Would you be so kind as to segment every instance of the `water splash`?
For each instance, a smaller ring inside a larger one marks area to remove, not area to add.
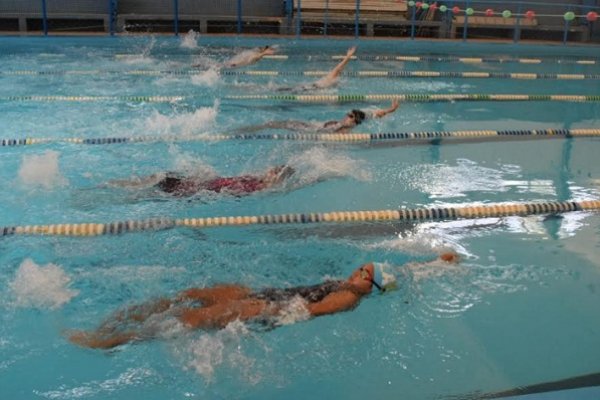
[[[39,266],[30,259],[26,259],[22,263],[17,271],[15,278],[9,285],[16,299],[16,305],[23,307],[31,307],[45,309],[47,308],[54,309],[58,308],[67,303],[80,292],[68,288],[71,278],[58,266],[54,264],[48,264],[44,266]]]
[[[399,233],[396,238],[383,240],[379,242],[363,245],[364,249],[371,250],[382,249],[395,252],[407,253],[411,255],[420,256],[426,255],[429,256],[435,256],[444,252],[452,251],[466,254],[467,250],[458,243],[456,238],[441,231],[435,231],[431,229],[423,229],[416,227],[414,231],[403,231]]]
[[[48,190],[54,187],[66,185],[68,182],[61,174],[59,168],[59,153],[55,151],[48,151],[39,155],[24,155],[22,161],[18,174],[22,183],[29,186],[42,187]]]
[[[148,131],[166,135],[176,134],[183,135],[191,135],[209,131],[214,125],[219,109],[220,102],[216,99],[212,107],[201,107],[192,112],[173,115],[163,115],[157,111],[150,117],[145,120],[145,130]]]
[[[343,154],[329,151],[323,148],[314,148],[305,152],[290,158],[288,164],[297,170],[297,179],[300,185],[308,185],[320,181],[332,178],[341,177],[350,177],[362,181],[368,181],[372,179],[372,174],[365,162],[353,159]]]
[[[208,179],[219,176],[212,166],[204,162],[198,158],[197,154],[183,151],[178,145],[171,145],[169,148],[169,155],[171,159],[175,160],[173,164],[173,170],[184,173],[185,175],[190,176],[202,177]]]
[[[191,80],[194,85],[211,87],[214,86],[222,80],[220,76],[219,71],[216,67],[212,66],[207,70],[191,76]]]
[[[239,370],[242,374],[250,383],[254,384],[258,383],[261,379],[258,369],[254,367],[256,361],[252,358],[244,354],[243,348],[241,344],[241,339],[249,335],[249,331],[246,325],[239,321],[234,321],[225,328],[213,333],[204,333],[198,338],[193,340],[174,350],[175,354],[182,358],[185,367],[192,370],[205,379],[208,384],[214,382],[214,376],[218,367],[223,366],[231,370]]]
[[[139,53],[123,55],[119,57],[119,61],[125,64],[130,65],[141,65],[154,64],[155,60],[150,56],[150,53],[154,47],[156,43],[156,37],[152,36],[151,35],[150,40],[147,44],[143,46]]]
[[[189,30],[187,34],[183,35],[181,41],[180,46],[181,48],[190,49],[195,49],[199,48],[197,42],[201,34],[197,32],[192,29],[190,30]]]

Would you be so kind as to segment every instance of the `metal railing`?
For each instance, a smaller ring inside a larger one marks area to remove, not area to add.
[[[147,0],[1,0],[0,5],[0,31],[41,31],[45,35],[70,31],[78,32],[94,30],[111,34],[126,32],[171,32],[176,35],[191,30],[207,33],[278,33],[300,37],[308,35],[383,36],[404,37],[414,39],[421,37],[458,38],[464,41],[477,38],[503,38],[518,42],[524,39],[537,39],[561,41],[600,41],[600,29],[597,21],[600,5],[594,0],[552,2],[477,0],[453,1],[396,1],[382,0],[381,6],[359,0]]]

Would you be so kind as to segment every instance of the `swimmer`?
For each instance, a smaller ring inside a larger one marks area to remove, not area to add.
[[[233,131],[232,134],[251,133],[269,129],[282,129],[292,131],[296,131],[318,133],[347,133],[367,119],[381,118],[396,111],[399,106],[398,100],[394,99],[388,109],[364,110],[354,109],[348,112],[343,119],[323,122],[311,123],[303,121],[272,121],[265,124],[239,128]]]
[[[354,54],[356,50],[356,46],[349,48],[346,54],[340,63],[339,63],[330,71],[322,78],[315,82],[310,84],[293,87],[284,87],[277,89],[280,91],[305,92],[307,91],[318,90],[328,88],[337,84],[339,80],[339,77],[345,67],[351,59]]]
[[[394,289],[396,282],[396,278],[387,265],[376,263],[367,263],[354,270],[346,280],[330,280],[316,285],[287,288],[268,288],[255,291],[242,285],[219,285],[207,288],[191,288],[181,292],[173,298],[164,298],[133,306],[112,315],[93,332],[78,331],[70,334],[69,338],[71,342],[83,347],[108,349],[130,342],[153,338],[155,334],[144,330],[144,323],[152,317],[161,316],[175,318],[188,329],[221,329],[233,321],[253,321],[277,326],[277,319],[285,314],[293,300],[299,300],[307,317],[312,318],[351,310],[358,306],[363,297],[375,292],[381,293]]]
[[[255,63],[259,61],[267,55],[271,55],[275,54],[276,50],[276,46],[265,46],[263,47],[257,48],[243,51],[237,54],[228,60],[216,66],[213,66],[213,68],[235,68],[250,65]],[[191,68],[199,68],[207,66],[205,63],[193,64]]]
[[[205,178],[198,176],[186,176],[182,174],[172,172],[168,172],[163,174],[155,174],[148,177],[129,180],[122,180],[112,181],[110,184],[114,186],[124,187],[132,189],[146,187],[152,187],[176,197],[188,197],[202,191],[206,191],[218,193],[225,193],[237,196],[242,196],[269,189],[282,184],[287,179],[296,172],[292,167],[285,165],[281,165],[275,167],[269,168],[265,173],[257,175],[245,175],[229,177],[218,177],[206,180]]]
[[[271,55],[275,54],[275,47],[271,46],[266,46],[258,48],[244,51],[240,53],[228,60],[221,65],[225,68],[236,68],[249,65],[256,63],[260,60],[267,55]]]

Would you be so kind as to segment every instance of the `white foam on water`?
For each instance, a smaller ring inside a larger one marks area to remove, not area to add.
[[[207,132],[212,129],[219,111],[220,102],[216,99],[212,107],[201,107],[194,111],[187,113],[183,113],[172,115],[164,115],[157,111],[150,117],[146,119],[144,123],[146,131],[152,132],[164,135],[191,135],[203,132]]]
[[[196,49],[198,48],[198,44],[197,42],[200,36],[200,33],[195,31],[192,29],[188,31],[188,33],[182,36],[181,39],[180,47],[182,48],[189,49]]]
[[[372,174],[365,162],[353,159],[346,155],[337,152],[333,152],[323,148],[314,148],[301,154],[294,156],[288,161],[288,165],[292,166],[297,172],[295,179],[302,185],[306,185],[323,180],[339,177],[350,177],[362,181],[368,181],[372,179]]]
[[[364,248],[369,250],[380,249],[397,252],[406,253],[417,256],[424,255],[434,255],[449,251],[466,253],[466,251],[456,240],[453,236],[441,231],[436,231],[429,229],[421,229],[419,227],[414,231],[404,231],[398,234],[396,238],[383,240],[375,243],[363,245]]]
[[[227,325],[224,329],[214,332],[203,333],[200,337],[192,340],[174,349],[175,354],[182,359],[185,368],[192,370],[204,378],[207,383],[212,383],[217,369],[222,366],[229,370],[240,371],[247,381],[253,384],[257,383],[262,379],[255,366],[255,360],[245,354],[241,341],[242,338],[248,336],[249,331],[246,325],[239,321],[234,321]]]
[[[118,59],[119,62],[122,62],[128,65],[137,65],[141,64],[145,65],[150,64],[154,64],[155,60],[149,55],[152,50],[155,46],[157,41],[155,36],[150,36],[150,40],[147,44],[143,45],[138,53],[126,54],[121,55]],[[128,28],[125,26],[125,30]]]
[[[40,266],[30,259],[26,259],[21,264],[16,273],[14,280],[8,284],[15,298],[16,305],[22,307],[31,307],[43,309],[56,309],[67,303],[74,297],[78,295],[79,291],[68,288],[71,280],[62,268],[54,264],[48,264],[44,266]]]
[[[212,166],[204,162],[198,158],[197,154],[183,151],[178,145],[171,145],[169,148],[169,157],[174,160],[172,169],[175,171],[181,172],[188,176],[202,177],[203,178],[208,179],[219,176]]]
[[[59,167],[59,153],[55,151],[49,150],[42,154],[36,155],[24,155],[18,173],[20,179],[22,183],[29,186],[40,187],[47,189],[51,189],[58,186],[66,185],[68,182],[65,177],[61,175]]]
[[[208,70],[200,72],[197,74],[191,75],[192,84],[199,86],[204,86],[211,87],[217,85],[221,81],[221,77],[219,71],[216,67],[212,66]]]

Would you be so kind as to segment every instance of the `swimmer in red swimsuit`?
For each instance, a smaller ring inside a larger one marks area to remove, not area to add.
[[[232,195],[241,196],[268,189],[281,183],[295,172],[293,168],[285,165],[281,165],[269,169],[262,175],[246,175],[230,177],[220,177],[204,181],[197,177],[187,177],[176,174],[169,173],[161,180],[155,184],[155,187],[165,192],[175,196],[184,197],[193,195],[202,190],[218,193],[224,192]]]
[[[158,317],[171,318],[189,329],[219,329],[236,320],[263,323],[273,327],[278,326],[279,319],[291,311],[290,306],[298,312],[298,305],[304,314],[304,319],[352,310],[358,306],[363,297],[375,291],[380,293],[392,290],[396,284],[396,277],[391,267],[385,264],[367,263],[354,270],[346,280],[330,280],[316,285],[287,288],[268,288],[256,291],[242,285],[219,285],[207,288],[191,288],[181,292],[173,298],[163,298],[130,307],[115,313],[104,322],[93,332],[72,332],[69,337],[70,341],[80,346],[92,348],[112,348],[128,342],[154,338],[157,334],[151,326],[145,325],[147,321]],[[455,253],[444,253],[437,259],[446,263],[456,263],[460,260]]]

